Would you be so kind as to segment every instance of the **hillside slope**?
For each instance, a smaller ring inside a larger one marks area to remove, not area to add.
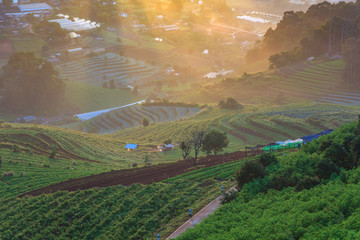
[[[266,169],[264,176],[257,178],[253,177],[244,181],[246,175],[250,173],[244,170],[239,174],[238,182],[240,191],[236,199],[220,208],[212,215],[194,228],[187,231],[177,239],[276,239],[358,239],[360,235],[359,228],[359,213],[360,209],[359,186],[359,177],[360,168],[358,162],[359,158],[358,151],[360,120],[357,122],[345,125],[333,133],[305,145],[297,152],[284,155],[279,157],[257,162],[252,162],[253,166],[263,164]]]
[[[344,68],[344,62],[341,60],[320,60],[313,63],[300,63],[288,66],[273,72],[268,72],[252,74],[245,74],[241,77],[228,79],[212,84],[207,85],[195,90],[177,100],[189,103],[194,103],[207,104],[211,103],[216,104],[220,101],[224,100],[224,96],[232,97],[243,103],[256,104],[284,104],[302,102],[316,102],[331,103],[345,105],[358,105],[360,102],[359,87],[357,86],[344,84],[342,80],[342,72]]]

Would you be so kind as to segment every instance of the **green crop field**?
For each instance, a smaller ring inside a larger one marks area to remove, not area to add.
[[[186,118],[190,117],[200,111],[202,109],[190,107],[154,106],[148,106],[136,105],[132,106],[114,110],[88,120],[89,124],[85,122],[86,128],[89,128],[98,133],[111,133],[121,129],[139,126],[143,125],[142,124],[143,118],[147,118],[153,125],[160,122],[182,120]]]
[[[161,183],[156,183],[146,186],[136,184],[128,187],[120,186],[71,192],[60,192],[36,197],[8,198],[29,189],[24,186],[20,187],[24,181],[30,181],[25,171],[23,177],[17,175],[3,178],[3,183],[18,186],[11,194],[1,195],[0,202],[2,214],[0,218],[0,229],[3,239],[24,238],[34,238],[46,235],[47,237],[60,238],[83,238],[99,239],[111,236],[112,238],[123,239],[150,238],[158,233],[163,237],[167,236],[187,219],[187,212],[190,207],[194,214],[220,194],[222,184],[226,190],[235,184],[232,180],[234,172],[242,165],[244,161],[236,161],[216,166],[200,169],[168,179]],[[62,172],[60,163],[57,167],[45,168],[49,175]],[[30,183],[38,187],[45,183],[45,176],[42,183],[39,179]],[[214,180],[214,179],[223,179],[222,183]],[[10,186],[2,192],[10,191]],[[39,225],[38,221],[45,222]],[[80,165],[74,167],[81,169]],[[43,216],[40,220],[37,216]],[[47,183],[50,184],[54,178]],[[75,172],[72,168],[70,171]]]

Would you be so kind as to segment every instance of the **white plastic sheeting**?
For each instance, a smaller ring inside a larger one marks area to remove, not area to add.
[[[72,31],[78,31],[89,30],[98,27],[100,27],[100,24],[95,22],[91,22],[90,20],[81,19],[76,17],[72,18],[75,20],[73,21],[69,20],[69,16],[61,14],[56,15],[63,18],[57,19],[49,20],[49,22],[56,22],[60,24],[61,28]]]
[[[248,16],[244,15],[246,16],[237,16],[237,18],[241,20],[245,20],[253,22],[262,23],[268,23],[271,21],[260,18]]]
[[[113,108],[102,110],[91,112],[79,114],[74,115],[74,117],[78,117],[81,121],[85,121],[97,116],[98,116],[104,113],[114,110],[130,106],[143,103],[145,102],[145,100],[141,100],[143,101],[140,101],[133,103],[118,107],[114,108]]]

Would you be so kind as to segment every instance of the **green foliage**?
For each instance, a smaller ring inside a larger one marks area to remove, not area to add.
[[[116,239],[150,239],[161,226],[166,224],[173,218],[184,214],[184,209],[195,206],[199,198],[212,192],[213,184],[206,187],[199,187],[199,183],[179,181],[171,184],[158,183],[145,186],[135,184],[128,187],[121,186],[73,192],[60,192],[53,194],[21,199],[15,198],[5,201],[0,200],[1,204],[0,231],[4,240],[11,239],[15,236],[22,235],[32,238],[36,236],[52,236],[56,238],[102,239],[110,237]],[[7,226],[16,224],[20,228],[10,228]],[[24,212],[33,216],[30,218],[24,217]],[[12,215],[11,219],[6,217]],[[36,217],[41,215],[41,219]]]
[[[152,162],[149,154],[145,154],[144,157],[144,163],[148,165],[151,165],[151,161]]]
[[[190,239],[207,239],[211,240],[220,239],[301,239],[317,239],[322,240],[334,238],[341,239],[358,239],[360,236],[358,227],[360,222],[359,217],[360,191],[356,184],[346,184],[339,182],[335,182],[330,184],[317,186],[309,190],[297,192],[290,189],[285,189],[281,191],[270,191],[266,194],[258,194],[248,200],[244,199],[242,193],[233,201],[225,205],[218,210],[211,216],[203,221],[194,228],[189,230],[177,238],[181,240]]]
[[[206,152],[207,155],[211,154],[211,152],[213,152],[215,156],[218,153],[223,151],[223,149],[227,147],[229,143],[229,140],[225,132],[221,132],[217,130],[213,129],[211,130],[205,134],[203,141],[202,151]]]
[[[236,198],[239,194],[238,192],[234,190],[230,190],[229,192],[225,192],[223,195],[223,199],[221,201],[222,204],[230,203],[232,201],[236,199]]]
[[[51,147],[51,152],[49,156],[50,159],[55,159],[56,154],[58,153],[59,149],[54,143]]]
[[[221,108],[226,109],[238,109],[242,108],[242,105],[237,102],[234,98],[230,97],[228,98],[227,99],[225,103],[223,100],[219,102],[218,106]]]
[[[277,157],[273,154],[269,153],[265,153],[260,156],[259,161],[264,167],[266,167],[272,164],[277,164],[278,162]]]
[[[269,58],[270,65],[270,69],[274,69],[279,68],[285,66],[289,64],[295,63],[302,59],[302,57],[301,52],[293,50],[294,51],[283,52],[272,55]]]
[[[149,126],[150,122],[147,118],[144,117],[142,120],[142,123],[144,127],[145,127]]]
[[[236,174],[235,178],[239,189],[245,184],[250,182],[258,178],[262,178],[266,175],[265,171],[265,167],[258,161],[247,161],[236,173]]]
[[[190,154],[190,153],[192,149],[192,145],[190,141],[189,140],[185,140],[180,143],[180,148],[182,151],[182,156],[184,160],[186,160]]]
[[[14,144],[13,146],[12,144],[12,150],[15,154],[16,153],[20,152],[18,145]]]
[[[267,165],[265,177],[264,170],[257,161],[253,161],[247,172],[260,172],[260,179],[254,174],[247,179],[245,174],[238,185],[243,184],[239,195],[236,199],[222,207],[214,214],[199,224],[196,228],[188,230],[185,234],[181,235],[178,239],[313,239],[356,239],[360,237],[359,228],[360,196],[360,191],[358,186],[360,182],[360,167],[353,162],[350,170],[340,167],[346,159],[353,159],[355,149],[339,143],[353,144],[356,140],[353,135],[358,123],[352,123],[341,127],[333,133],[322,137],[318,140],[312,142],[297,152],[278,157],[278,161]],[[240,171],[246,172],[247,162],[236,175],[238,182]],[[262,161],[266,163],[270,162],[265,156]],[[263,170],[254,171],[258,168]]]

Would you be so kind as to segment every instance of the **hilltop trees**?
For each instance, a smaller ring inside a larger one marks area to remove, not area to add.
[[[344,79],[348,82],[353,83],[357,82],[360,77],[360,68],[359,70],[360,58],[359,56],[360,52],[360,39],[353,38],[349,38],[345,43],[342,48],[342,50],[343,58],[345,62]]]
[[[65,85],[63,81],[57,77],[58,73],[50,62],[45,61],[41,58],[37,58],[34,53],[26,52],[18,52],[11,55],[7,64],[2,68],[3,72],[1,79],[4,83],[4,104],[7,110],[14,112],[18,112],[36,114],[55,114],[60,110],[64,101]]]
[[[309,8],[307,12],[299,12],[289,11],[285,12],[282,20],[280,21],[275,29],[270,28],[265,34],[262,42],[255,45],[255,48],[249,51],[246,59],[256,61],[269,55],[270,68],[276,68],[291,64],[310,57],[314,57],[324,55],[330,56],[343,54],[346,62],[346,68],[344,76],[347,81],[354,82],[358,77],[358,71],[354,66],[358,65],[358,44],[355,39],[360,37],[360,13],[360,1],[347,3],[341,2],[336,4],[332,4],[325,2],[313,5]]]

